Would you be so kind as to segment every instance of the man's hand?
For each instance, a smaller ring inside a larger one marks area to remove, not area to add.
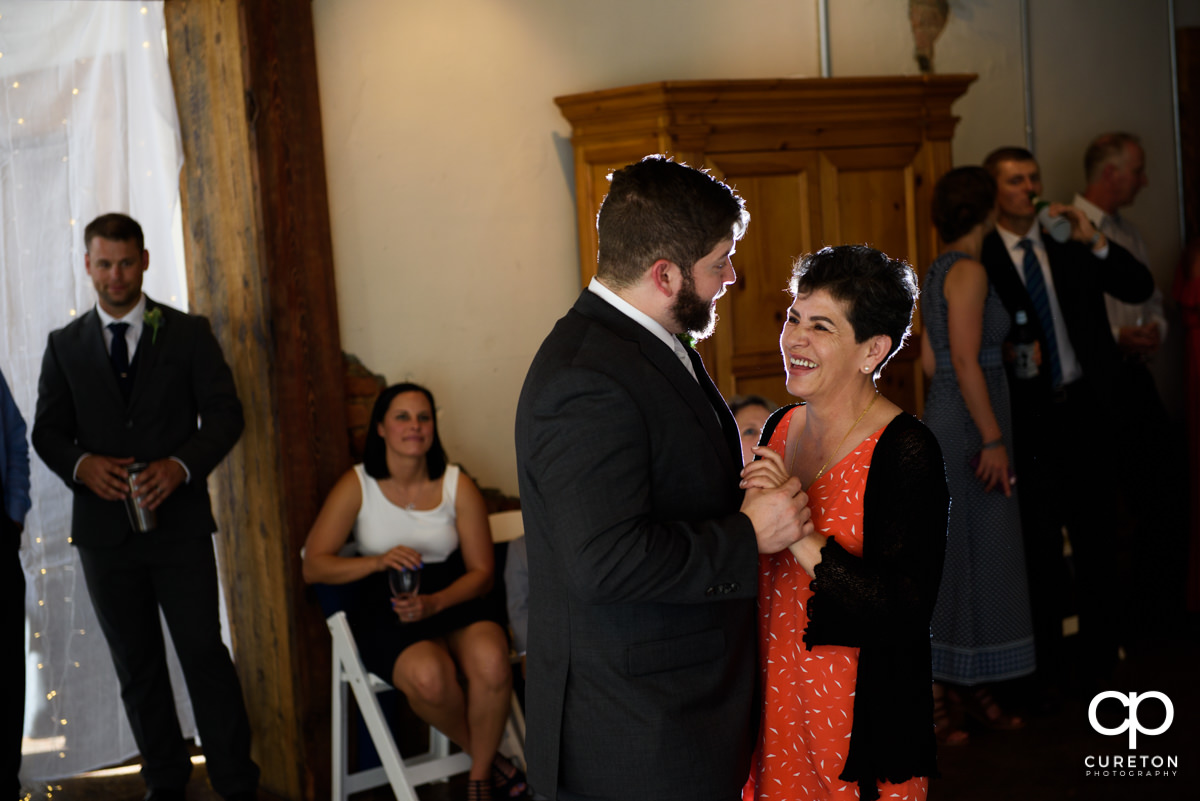
[[[1161,341],[1159,326],[1152,321],[1140,326],[1123,326],[1119,329],[1118,342],[1119,347],[1124,353],[1148,357],[1153,355],[1159,348]]]
[[[1049,209],[1050,216],[1064,216],[1071,224],[1071,239],[1082,243],[1093,249],[1098,249],[1107,245],[1107,241],[1103,234],[1098,231],[1084,213],[1073,206],[1059,203],[1051,203]],[[1098,239],[1093,243],[1093,238],[1099,234]]]
[[[123,499],[129,495],[128,476],[125,467],[135,460],[131,457],[118,458],[89,454],[81,460],[76,470],[76,479],[87,487],[101,499],[113,501]]]
[[[754,527],[760,553],[769,554],[781,551],[814,531],[807,495],[802,491],[800,479],[792,477],[775,489],[750,489],[746,491],[741,511],[749,517]]]
[[[168,496],[185,480],[186,474],[181,464],[171,458],[163,458],[152,462],[136,476],[135,493],[139,506],[152,510],[157,509]]]

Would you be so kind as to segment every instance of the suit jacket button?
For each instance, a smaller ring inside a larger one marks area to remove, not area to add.
[[[131,420],[127,420],[126,423],[126,429],[130,429],[134,427],[134,422]]]

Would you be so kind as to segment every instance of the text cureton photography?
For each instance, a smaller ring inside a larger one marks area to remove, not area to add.
[[[1115,691],[1105,691],[1094,696],[1088,708],[1088,722],[1098,734],[1115,737],[1126,734],[1129,753],[1107,753],[1089,754],[1084,757],[1085,777],[1168,777],[1178,775],[1179,759],[1177,754],[1145,754],[1133,753],[1138,746],[1138,734],[1143,735],[1143,748],[1152,747],[1144,738],[1160,735],[1170,729],[1175,717],[1174,705],[1166,694],[1156,691],[1123,693]],[[1143,701],[1150,701],[1144,713],[1139,714]]]

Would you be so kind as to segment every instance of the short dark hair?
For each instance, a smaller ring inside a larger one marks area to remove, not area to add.
[[[952,242],[966,235],[977,225],[985,221],[996,205],[997,184],[991,174],[981,166],[966,166],[953,169],[943,175],[935,185],[932,207],[933,221],[943,242]]]
[[[99,237],[117,242],[134,241],[140,254],[144,249],[144,238],[143,231],[139,223],[132,218],[122,213],[107,213],[96,218],[86,226],[84,232],[85,250],[89,249],[91,241],[95,238]]]
[[[891,337],[891,350],[875,368],[873,376],[878,377],[884,366],[901,347],[911,330],[911,322],[919,291],[916,273],[909,264],[865,245],[842,245],[822,249],[799,258],[794,265],[790,285],[792,296],[807,295],[819,290],[827,291],[834,299],[846,304],[848,320],[859,343],[878,335]]]
[[[729,402],[730,411],[735,415],[740,411],[745,408],[753,406],[759,406],[765,409],[768,413],[773,412],[778,409],[778,405],[764,397],[756,394],[735,395]]]
[[[1135,135],[1123,132],[1112,132],[1101,135],[1092,141],[1085,152],[1084,161],[1085,177],[1087,184],[1091,184],[1098,179],[1101,170],[1105,164],[1114,158],[1123,154],[1126,146],[1131,145],[1142,146],[1140,138]]]
[[[609,174],[610,189],[602,203],[597,219],[598,253],[597,275],[611,285],[620,287],[634,284],[657,259],[667,259],[687,272],[725,238],[741,239],[750,218],[743,200],[728,186],[707,173],[673,161],[661,155],[652,155]]]
[[[365,442],[363,463],[366,473],[377,480],[388,478],[390,474],[386,460],[386,448],[383,438],[378,432],[378,427],[395,397],[406,392],[422,392],[428,399],[433,417],[433,442],[426,456],[426,465],[429,478],[436,480],[444,474],[447,464],[447,458],[440,439],[437,421],[437,407],[431,392],[421,385],[406,382],[392,385],[382,391],[374,404]]]
[[[1004,162],[1015,161],[1032,161],[1036,163],[1036,159],[1032,152],[1022,147],[1008,146],[994,149],[984,160],[983,167],[995,178],[1000,164]]]

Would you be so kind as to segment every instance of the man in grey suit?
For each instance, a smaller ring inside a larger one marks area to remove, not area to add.
[[[599,799],[673,799],[733,801],[746,781],[758,717],[755,602],[759,553],[777,552],[812,531],[806,497],[795,478],[776,490],[742,492],[738,485],[742,462],[737,425],[695,351],[676,335],[706,336],[713,329],[715,301],[735,279],[730,257],[749,220],[741,200],[730,188],[704,173],[656,156],[616,171],[598,217],[599,249],[597,276],[547,337],[529,369],[517,410],[516,443],[530,577],[526,754],[531,788],[546,797],[568,801]]]
[[[98,295],[98,306],[50,335],[42,366],[32,440],[37,453],[74,493],[71,537],[79,552],[89,592],[115,665],[128,718],[144,762],[142,771],[151,801],[182,801],[192,766],[175,711],[159,617],[162,609],[184,672],[213,787],[226,799],[254,798],[260,771],[250,757],[250,730],[238,678],[220,635],[217,579],[211,535],[216,530],[205,479],[237,441],[243,428],[242,410],[230,370],[205,318],[189,315],[150,300],[140,289],[149,260],[139,223],[120,213],[99,216],[85,228],[85,267]],[[149,531],[134,530],[124,504],[130,490],[127,467],[136,461],[149,465],[136,478],[136,502],[156,513],[157,526]]]

